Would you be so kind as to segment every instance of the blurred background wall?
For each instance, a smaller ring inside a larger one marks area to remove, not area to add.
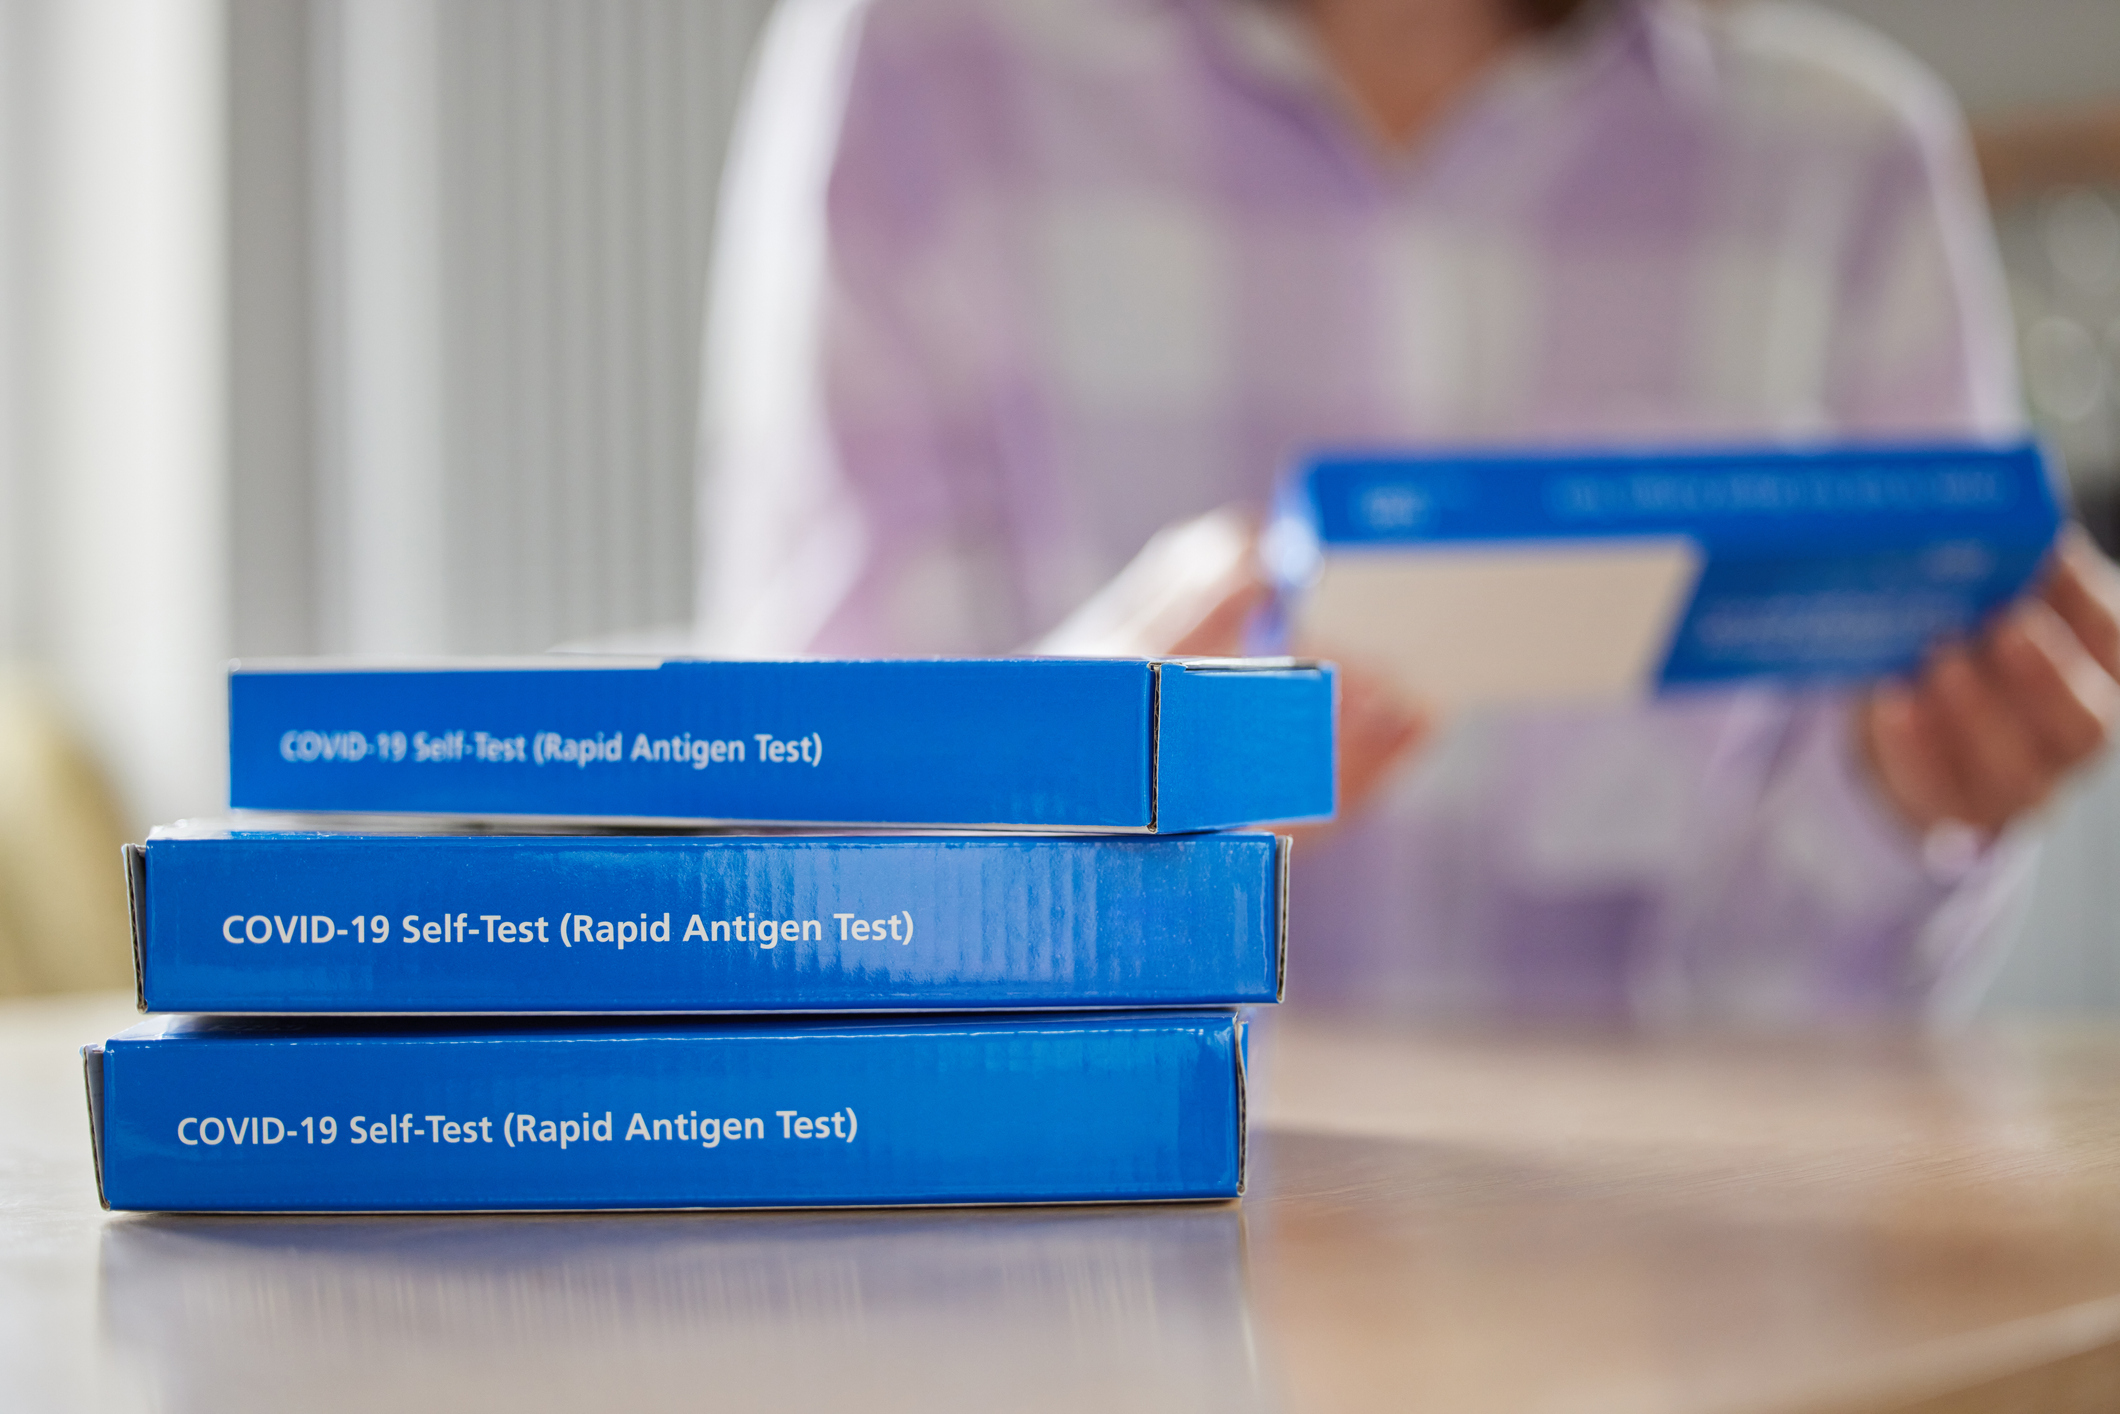
[[[219,665],[228,654],[512,652],[687,619],[694,581],[692,464],[702,305],[722,149],[768,0],[0,0],[0,650],[24,699],[71,723],[119,788],[110,812],[131,828],[220,806]],[[2120,7],[2106,0],[1842,0],[1939,68],[1987,134],[2034,415],[2064,453],[2092,521],[2110,527],[2120,465]],[[2026,938],[1998,980],[1991,1006],[2120,1007],[2120,768],[2066,803]]]

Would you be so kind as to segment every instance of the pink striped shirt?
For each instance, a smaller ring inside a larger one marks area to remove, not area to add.
[[[1290,461],[1315,446],[1999,433],[2019,422],[1999,272],[1958,112],[1936,80],[1871,32],[1802,4],[1620,0],[1572,32],[1522,46],[1409,155],[1380,149],[1357,120],[1289,7],[1261,0],[841,0],[846,24],[810,42],[847,75],[820,203],[789,186],[778,241],[734,210],[729,231],[778,250],[788,271],[778,307],[722,269],[709,401],[708,642],[727,652],[992,653],[1030,642],[1117,571],[1159,526],[1231,502],[1261,503]],[[1297,864],[1291,995],[1413,1010],[1773,1019],[1948,1006],[1975,981],[2029,852],[2015,843],[1956,859],[1907,835],[1854,761],[1845,703],[1758,689],[1643,707],[1502,713],[1456,723],[1370,814]]]

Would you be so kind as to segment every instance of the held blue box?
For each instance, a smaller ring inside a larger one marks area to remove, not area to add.
[[[231,803],[239,809],[991,828],[1170,833],[1329,817],[1333,808],[1333,679],[1329,667],[1283,660],[1137,660],[653,661],[556,655],[546,660],[391,668],[308,663],[236,665],[230,680]]]
[[[1974,633],[1991,613],[2024,590],[2053,542],[2062,518],[2052,474],[2037,445],[2026,443],[1682,451],[1516,452],[1324,456],[1289,482],[1267,538],[1269,564],[1283,589],[1284,624],[1302,647],[1389,669],[1407,690],[1444,706],[1541,699],[1598,699],[1771,677],[1794,683],[1850,683],[1909,671],[1937,642]]]
[[[1226,1199],[1241,1191],[1244,1129],[1241,1021],[1227,1010],[1024,1016],[512,1024],[154,1019],[84,1053],[99,1188],[107,1208],[200,1211],[427,1211],[1033,1203]]]
[[[162,830],[127,850],[142,1009],[231,1013],[510,1013],[1034,1009],[1272,1003],[1281,993],[1286,841],[1265,833],[1207,833],[1160,839],[1121,836],[348,834],[227,829],[210,823]]]

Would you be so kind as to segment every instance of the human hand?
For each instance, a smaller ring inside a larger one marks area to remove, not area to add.
[[[1336,660],[1338,691],[1335,726],[1337,815],[1342,821],[1360,813],[1405,760],[1409,759],[1432,732],[1430,715],[1398,694],[1388,676],[1313,644],[1301,645],[1305,657]],[[1212,576],[1196,576],[1197,591],[1185,606],[1182,619],[1190,625],[1163,650],[1177,656],[1233,656],[1243,653],[1247,625],[1270,600],[1272,591],[1260,567],[1256,524],[1246,519],[1242,554],[1226,561],[1204,561],[1215,568]],[[1198,534],[1196,527],[1233,513],[1224,511],[1180,527],[1165,535]],[[1333,826],[1306,827],[1297,833],[1314,838]]]
[[[1244,653],[1247,627],[1273,593],[1258,559],[1256,517],[1241,508],[1227,507],[1159,532],[1118,576],[1033,647],[1033,651],[1054,655],[1235,656]],[[1385,676],[1343,661],[1338,672],[1337,764],[1339,811],[1344,816],[1359,809],[1431,732],[1428,715],[1396,695]],[[1309,657],[1334,657],[1305,645]]]
[[[1431,736],[1434,723],[1428,713],[1399,695],[1388,677],[1357,662],[1341,662],[1338,667],[1339,700],[1336,726],[1338,815],[1346,819],[1360,813],[1389,779]]]
[[[1244,651],[1247,625],[1270,600],[1272,591],[1259,564],[1256,523],[1226,509],[1164,532],[1126,574],[1148,561],[1156,545],[1203,537],[1205,526],[1218,525],[1216,552],[1188,556],[1193,570],[1189,595],[1165,594],[1160,618],[1167,626],[1186,625],[1154,651],[1180,656],[1237,656]],[[1344,819],[1360,812],[1397,769],[1431,734],[1429,715],[1399,695],[1387,676],[1306,643],[1305,656],[1337,660],[1336,789],[1338,815]],[[1229,554],[1228,532],[1241,524],[1241,553]],[[1158,577],[1164,584],[1176,584],[1179,577],[1166,573]]]
[[[1939,652],[1911,683],[1887,685],[1872,694],[1857,716],[1861,747],[1874,779],[1900,816],[1922,835],[1947,821],[1968,825],[1992,837],[2016,818],[2042,805],[2069,775],[2104,749],[2120,720],[2120,571],[2098,551],[2082,530],[2068,529],[2037,592],[2003,614],[1978,640]]]
[[[1032,646],[1032,652],[1054,656],[1236,656],[1243,652],[1246,625],[1271,595],[1258,561],[1256,516],[1233,505],[1161,529],[1120,573]]]

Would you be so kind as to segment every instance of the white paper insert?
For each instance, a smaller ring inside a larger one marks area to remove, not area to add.
[[[1615,541],[1479,543],[1329,551],[1316,584],[1302,598],[1295,627],[1299,650],[1389,671],[1407,695],[1445,709],[1514,702],[1616,699],[1647,692],[1701,569],[1701,552],[1691,539],[1676,536]]]

